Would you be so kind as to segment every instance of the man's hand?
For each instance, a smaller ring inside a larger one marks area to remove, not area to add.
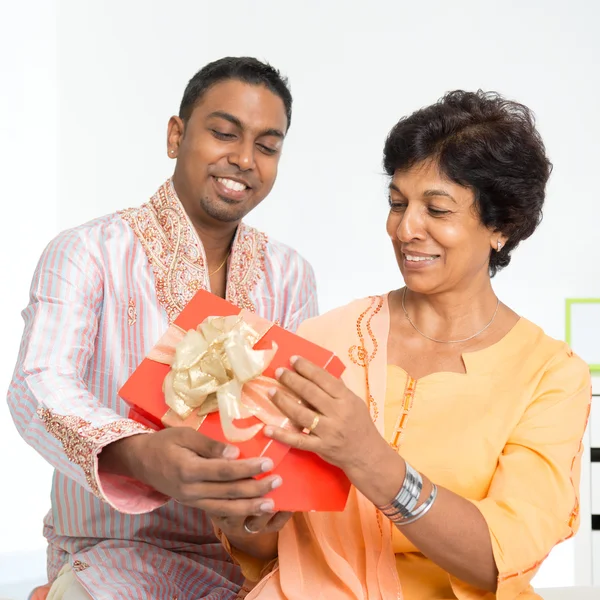
[[[226,536],[232,546],[248,554],[263,560],[271,560],[277,556],[278,533],[294,514],[290,512],[278,512],[273,515],[269,514],[261,516],[235,517],[218,517],[212,516],[212,521]]]
[[[278,512],[274,514],[268,514],[260,516],[234,517],[218,517],[211,515],[214,524],[225,533],[230,540],[237,539],[247,539],[251,537],[256,540],[256,534],[262,534],[277,533],[287,522],[292,517],[293,513],[289,512]]]
[[[113,473],[131,477],[174,499],[183,504],[204,510],[214,518],[243,519],[249,516],[268,517],[265,524],[272,518],[273,500],[263,498],[267,493],[282,484],[280,476],[267,476],[257,481],[253,476],[273,470],[273,462],[267,458],[259,458],[235,460],[239,454],[239,450],[233,446],[215,441],[190,428],[176,427],[166,429],[150,434],[141,434],[120,440],[105,447],[99,457],[99,468],[101,472]]]

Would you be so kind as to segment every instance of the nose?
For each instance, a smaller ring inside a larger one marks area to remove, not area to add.
[[[414,204],[411,208],[410,204],[402,215],[396,231],[396,236],[399,241],[405,243],[415,240],[422,240],[426,238],[422,212]]]
[[[254,151],[255,153],[254,143],[250,141],[246,142],[242,140],[232,151],[229,155],[228,158],[229,163],[238,167],[242,171],[248,171],[255,168],[255,160]]]

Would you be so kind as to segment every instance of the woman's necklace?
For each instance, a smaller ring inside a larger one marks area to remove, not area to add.
[[[231,249],[227,254],[225,258],[218,268],[208,274],[208,276],[209,278],[215,274],[220,271],[227,261],[231,253]]]
[[[498,311],[500,302],[498,297],[496,307],[493,315],[490,321],[479,331],[467,338],[456,340],[441,340],[430,337],[421,331],[414,323],[408,315],[405,305],[405,300],[407,288],[405,286],[402,297],[402,308],[406,318],[413,328],[422,336],[431,341],[438,343],[462,343],[471,340],[479,335],[489,328],[495,319]]]

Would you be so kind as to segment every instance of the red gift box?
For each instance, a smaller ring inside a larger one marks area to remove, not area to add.
[[[273,460],[275,467],[269,474],[279,474],[282,478],[282,485],[267,495],[275,501],[275,510],[290,511],[342,511],[345,507],[351,484],[342,470],[326,462],[316,454],[291,448],[266,437],[261,429],[251,440],[232,444],[225,438],[218,413],[212,413],[204,417],[198,417],[195,411],[189,418],[173,424],[173,418],[169,418],[169,425],[189,426],[214,439],[237,446],[240,450],[240,458],[266,456]],[[170,370],[170,366],[146,357],[119,391],[119,395],[131,406],[129,417],[154,429],[164,429],[163,419],[169,411],[163,392],[163,381]],[[343,364],[333,353],[273,324],[254,346],[255,350],[270,349],[275,342],[278,351],[262,375],[273,378],[275,370],[280,367],[290,368],[289,360],[293,355],[301,356],[323,368],[336,377],[340,377],[344,370]],[[242,311],[230,303],[202,289],[191,300],[173,323],[184,331],[194,329],[208,317],[238,315]],[[235,422],[245,428],[260,422],[255,416]]]

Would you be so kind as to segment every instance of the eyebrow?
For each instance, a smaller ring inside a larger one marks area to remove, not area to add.
[[[423,194],[424,198],[425,197],[444,196],[456,203],[456,200],[447,192],[443,190],[439,189],[429,189],[431,190],[426,190]]]
[[[244,130],[245,128],[242,122],[238,118],[231,114],[227,112],[223,111],[214,111],[208,115],[208,118],[220,118],[225,120],[231,123],[235,126],[241,130]],[[272,128],[264,130],[260,133],[258,137],[269,136],[277,137],[281,139],[285,139],[285,134],[281,131],[277,129]]]
[[[424,197],[429,197],[442,196],[447,197],[451,200],[456,203],[456,200],[447,192],[443,190],[439,189],[428,189],[423,194]],[[391,190],[393,190],[403,195],[401,191],[394,183],[390,183],[389,188]]]

